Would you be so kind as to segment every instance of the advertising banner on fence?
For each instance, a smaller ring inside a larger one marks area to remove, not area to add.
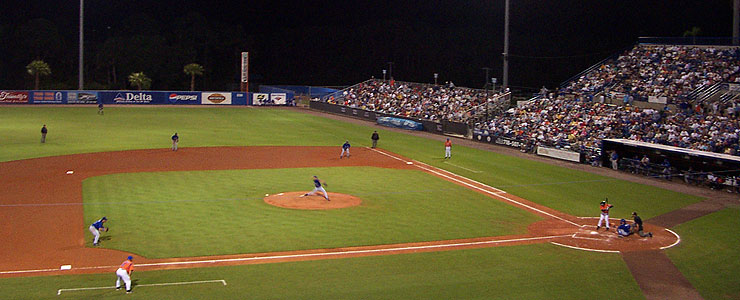
[[[664,96],[649,96],[648,98],[648,102],[653,103],[667,104],[667,98]]]
[[[240,93],[235,92],[231,94],[232,98],[232,105],[249,105],[248,101],[249,97],[249,93],[244,92],[240,92]]]
[[[200,93],[192,92],[170,92],[167,99],[167,103],[174,104],[200,104]]]
[[[548,147],[538,146],[537,149],[537,155],[545,156],[564,160],[576,162],[580,162],[580,153],[576,152],[557,149]]]
[[[377,119],[377,123],[380,125],[410,130],[423,130],[423,124],[415,121],[398,118],[390,117],[382,117]]]
[[[31,103],[38,104],[60,104],[65,103],[67,92],[63,91],[31,91],[30,94]]]
[[[220,93],[202,93],[202,99],[201,104],[205,104],[230,105],[232,101],[231,100],[231,93],[229,92],[224,92]]]
[[[0,91],[0,103],[29,103],[29,96],[27,91]]]
[[[68,91],[67,94],[67,99],[66,103],[71,104],[96,104],[99,98],[97,92],[89,91],[82,92],[72,91]]]
[[[163,92],[131,92],[114,91],[110,92],[99,92],[98,94],[101,99],[103,103],[116,104],[163,104],[165,100],[164,101],[165,93]]]
[[[286,103],[287,94],[285,93],[271,93],[270,96],[271,104],[276,105],[285,105]]]
[[[269,104],[269,94],[265,93],[253,93],[253,98],[252,105],[265,105]]]

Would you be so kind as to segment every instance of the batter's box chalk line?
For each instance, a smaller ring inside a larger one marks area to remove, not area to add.
[[[137,284],[135,288],[158,286],[164,286],[187,285],[197,284],[216,283],[222,283],[223,287],[227,285],[227,282],[222,279],[220,280],[209,280],[197,281],[175,282],[166,283],[144,284]],[[79,291],[95,290],[110,289],[115,289],[115,286],[107,286],[103,287],[95,287],[77,288],[59,289],[56,295],[61,295],[62,292]]]

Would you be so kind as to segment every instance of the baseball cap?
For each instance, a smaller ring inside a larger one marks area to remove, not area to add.
[[[625,223],[627,221],[625,219],[621,219],[620,221],[621,223]]]
[[[105,216],[100,219],[102,220],[107,220],[107,218]]]
[[[133,258],[133,256],[128,256],[127,258],[128,260],[132,260]]]

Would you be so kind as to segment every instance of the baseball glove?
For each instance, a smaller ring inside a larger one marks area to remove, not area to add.
[[[110,231],[109,230],[109,228],[105,227],[101,228],[101,231],[106,232]]]

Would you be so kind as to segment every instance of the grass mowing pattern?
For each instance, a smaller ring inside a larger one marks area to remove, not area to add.
[[[0,148],[0,161],[65,154],[133,149],[169,148],[171,144],[170,136],[176,131],[180,134],[180,147],[254,145],[314,145],[339,147],[347,139],[356,147],[370,145],[370,135],[375,128],[280,109],[264,108],[204,107],[152,107],[140,106],[108,107],[104,116],[97,115],[97,107],[46,107],[40,106],[0,107]],[[443,141],[416,137],[392,131],[378,130],[380,135],[379,147],[456,173],[501,189],[534,202],[577,216],[598,216],[597,204],[607,196],[615,206],[613,217],[625,217],[632,211],[638,211],[646,219],[700,201],[700,198],[656,188],[567,169],[490,152],[453,145],[452,160],[443,161]],[[41,124],[47,124],[50,129],[46,144],[39,144]],[[457,166],[482,172],[475,173]]]
[[[384,244],[519,234],[526,233],[526,225],[541,219],[533,214],[419,171],[386,169],[370,167],[337,167],[333,168],[314,168],[138,173],[113,174],[86,179],[83,183],[85,223],[90,223],[104,215],[108,217],[111,239],[104,242],[103,246],[158,258],[279,251]],[[327,191],[354,195],[364,199],[361,206],[335,210],[317,211],[285,209],[271,206],[262,201],[264,194],[294,191],[310,191],[313,187],[310,176],[318,173],[328,184]]]
[[[56,289],[101,286],[112,286],[116,280],[113,272],[102,274],[0,279],[4,295],[9,298],[50,299],[113,299],[117,298],[136,299],[390,299],[600,299],[606,296],[611,299],[644,299],[640,291],[619,255],[578,251],[546,244],[503,247],[344,259],[177,270],[134,272],[134,280],[141,284],[201,280],[224,279],[229,285],[215,284],[134,288],[134,294],[124,295],[122,291],[106,290],[66,292],[56,296]],[[609,280],[594,280],[605,277]]]
[[[740,299],[740,250],[740,208],[736,207],[722,210],[677,226],[673,229],[682,237],[682,242],[676,247],[666,250],[667,254],[679,269],[689,280],[705,299]]]

